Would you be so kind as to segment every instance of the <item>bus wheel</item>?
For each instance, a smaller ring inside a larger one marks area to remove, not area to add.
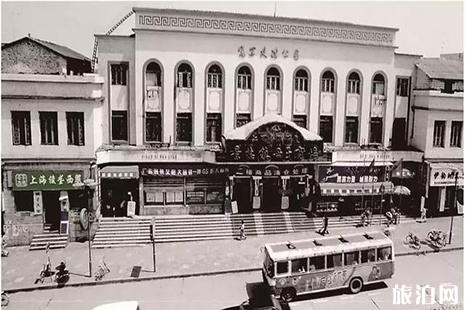
[[[295,289],[291,288],[284,288],[281,294],[281,298],[286,301],[290,301],[295,298],[296,294],[296,293]]]
[[[351,293],[356,294],[360,292],[363,286],[363,283],[361,279],[359,278],[354,278],[350,280],[349,288]]]

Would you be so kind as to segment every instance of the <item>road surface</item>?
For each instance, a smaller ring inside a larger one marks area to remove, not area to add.
[[[10,295],[10,305],[4,309],[15,310],[48,310],[61,309],[72,310],[77,309],[81,310],[90,309],[100,304],[125,300],[139,300],[142,310],[148,309],[183,310],[195,309],[216,310],[226,309],[240,304],[248,298],[247,287],[262,281],[260,272],[253,272],[192,278],[159,280],[81,287],[66,287],[59,289],[15,293]],[[290,303],[291,310],[312,310],[341,309],[374,310],[407,309],[426,308],[415,305],[416,297],[415,285],[430,285],[438,291],[441,283],[449,283],[459,286],[459,301],[463,300],[462,288],[463,274],[463,251],[450,252],[415,256],[397,257],[396,261],[395,278],[387,280],[384,284],[369,287],[356,295],[352,295],[340,290],[328,293],[322,293],[298,297],[296,301]],[[403,306],[399,305],[393,305],[393,289],[396,284],[413,287],[411,300],[411,304]]]

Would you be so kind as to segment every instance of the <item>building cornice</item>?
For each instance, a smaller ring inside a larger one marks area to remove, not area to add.
[[[397,28],[379,27],[337,22],[322,21],[292,18],[216,12],[178,10],[134,8],[136,14],[135,29],[194,32],[196,33],[245,35],[263,37],[285,38],[313,40],[332,42],[354,43],[379,46],[394,46],[395,34],[398,30]]]

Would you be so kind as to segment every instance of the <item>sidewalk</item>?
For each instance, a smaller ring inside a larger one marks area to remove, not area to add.
[[[260,249],[265,243],[319,237],[314,231],[274,235],[267,235],[260,237],[250,237],[243,241],[227,240],[156,244],[156,273],[153,272],[153,264],[152,245],[148,244],[142,247],[99,249],[92,249],[92,273],[96,272],[100,259],[105,255],[105,260],[111,271],[100,283],[117,283],[138,280],[144,280],[173,277],[181,277],[253,270],[259,270],[262,264],[262,254]],[[9,292],[56,288],[57,284],[48,279],[41,284],[33,284],[47,258],[45,251],[30,251],[28,246],[7,248],[10,256],[2,259],[2,290]],[[429,253],[463,249],[463,217],[454,216],[452,243],[437,251],[424,242],[419,252],[409,247],[405,242],[405,236],[411,231],[423,240],[426,238],[427,232],[434,228],[449,232],[450,224],[450,217],[430,219],[425,223],[410,221],[391,226],[392,238],[394,242],[396,256],[409,255],[422,255],[424,251]],[[70,243],[67,248],[50,250],[49,254],[53,268],[59,264],[64,259],[71,274],[66,286],[95,285],[94,276],[89,277],[88,250],[88,243]],[[372,226],[368,227],[337,228],[329,229],[330,235],[367,231],[383,230],[386,226],[380,226],[378,217],[374,217]],[[132,278],[131,273],[134,266],[141,266],[142,270],[138,278]]]

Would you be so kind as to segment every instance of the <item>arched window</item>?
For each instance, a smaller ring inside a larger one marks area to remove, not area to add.
[[[207,83],[207,87],[212,88],[222,88],[222,81],[223,83],[222,76],[222,71],[220,67],[215,64],[211,66],[210,67],[208,71]]]
[[[331,71],[327,71],[323,74],[322,79],[322,92],[325,92],[334,93],[334,87],[335,79],[333,74]]]
[[[252,89],[252,75],[250,70],[247,66],[243,66],[238,70],[237,81],[237,87],[240,89]]]
[[[178,76],[177,87],[184,88],[192,88],[192,69],[190,65],[185,63],[182,63],[178,68],[178,72],[177,70]]]
[[[385,95],[385,82],[384,78],[382,74],[376,74],[373,80],[373,83],[372,94],[377,95]]]
[[[299,70],[298,70],[295,77],[295,81],[294,90],[297,91],[303,91],[308,92],[308,75],[306,71],[302,69],[301,69]]]
[[[360,94],[360,79],[359,75],[355,72],[354,72],[350,74],[348,80],[348,93],[359,94]]]
[[[161,70],[160,66],[156,63],[155,62],[151,62],[147,67],[146,72],[146,86],[161,86]]]
[[[266,89],[269,90],[280,90],[280,74],[278,70],[276,68],[272,67],[267,71],[266,80]]]

